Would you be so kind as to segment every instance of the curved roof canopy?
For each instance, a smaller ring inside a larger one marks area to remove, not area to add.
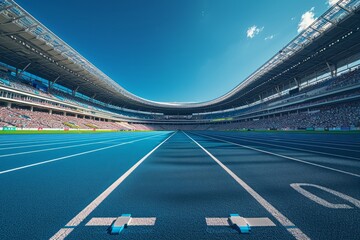
[[[327,11],[305,30],[301,33],[274,56],[236,87],[226,94],[210,101],[197,103],[175,103],[157,102],[145,99],[130,93],[96,67],[12,0],[0,0],[0,61],[62,85],[103,102],[130,109],[152,112],[161,112],[167,114],[189,114],[198,112],[215,111],[233,108],[252,102],[264,93],[296,78],[301,78],[315,72],[325,71],[331,65],[335,65],[348,58],[360,52],[360,30],[360,18],[359,14],[360,0],[341,0]]]

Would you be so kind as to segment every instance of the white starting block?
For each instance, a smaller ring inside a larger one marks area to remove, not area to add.
[[[231,215],[227,218],[206,218],[206,222],[208,226],[229,226],[236,227],[240,232],[241,233],[250,233],[251,229],[251,227],[266,227],[277,226],[268,218],[246,218],[242,217],[238,214],[229,214]]]
[[[232,225],[237,227],[241,233],[250,233],[251,229],[250,225],[249,224],[246,220],[245,218],[241,217],[237,214],[230,214],[229,220]]]
[[[153,217],[147,218],[133,218],[132,219],[131,214],[123,214],[119,217],[97,218],[93,218],[84,226],[110,226],[110,233],[113,234],[120,234],[123,229],[130,226],[151,226],[155,225],[156,220],[157,219]]]
[[[117,218],[111,226],[111,234],[120,234],[120,233],[131,221],[131,214],[122,214],[122,216]]]

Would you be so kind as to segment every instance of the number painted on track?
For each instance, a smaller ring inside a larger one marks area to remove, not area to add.
[[[303,183],[293,183],[289,185],[298,192],[300,193],[309,199],[325,207],[335,209],[349,209],[354,208],[346,204],[334,204],[327,201],[317,196],[302,188],[302,186],[305,186],[317,188],[324,191],[332,194],[347,201],[351,203],[355,206],[359,208],[360,208],[360,201],[347,195],[325,187],[313,184]]]

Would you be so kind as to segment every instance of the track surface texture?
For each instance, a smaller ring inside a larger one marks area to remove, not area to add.
[[[151,132],[51,135],[0,135],[0,239],[99,239],[249,239],[360,239],[360,134],[316,134],[194,131],[184,132],[180,131],[168,132]],[[227,218],[232,212],[247,218],[269,218],[276,226],[252,227],[250,234],[241,234],[234,226],[207,226],[206,218]],[[118,235],[109,235],[109,223],[122,214],[130,214],[135,218],[156,218],[153,226],[128,226]],[[108,218],[107,224],[89,226],[91,221]]]

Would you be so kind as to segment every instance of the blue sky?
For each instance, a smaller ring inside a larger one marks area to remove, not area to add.
[[[141,97],[157,101],[180,102],[194,102],[211,100],[231,90],[270,58],[298,34],[299,26],[304,26],[323,13],[334,0],[278,0],[274,1],[212,0],[105,0],[101,1],[69,0],[56,1],[36,0],[17,0],[19,4],[51,30],[95,65],[127,90]]]

